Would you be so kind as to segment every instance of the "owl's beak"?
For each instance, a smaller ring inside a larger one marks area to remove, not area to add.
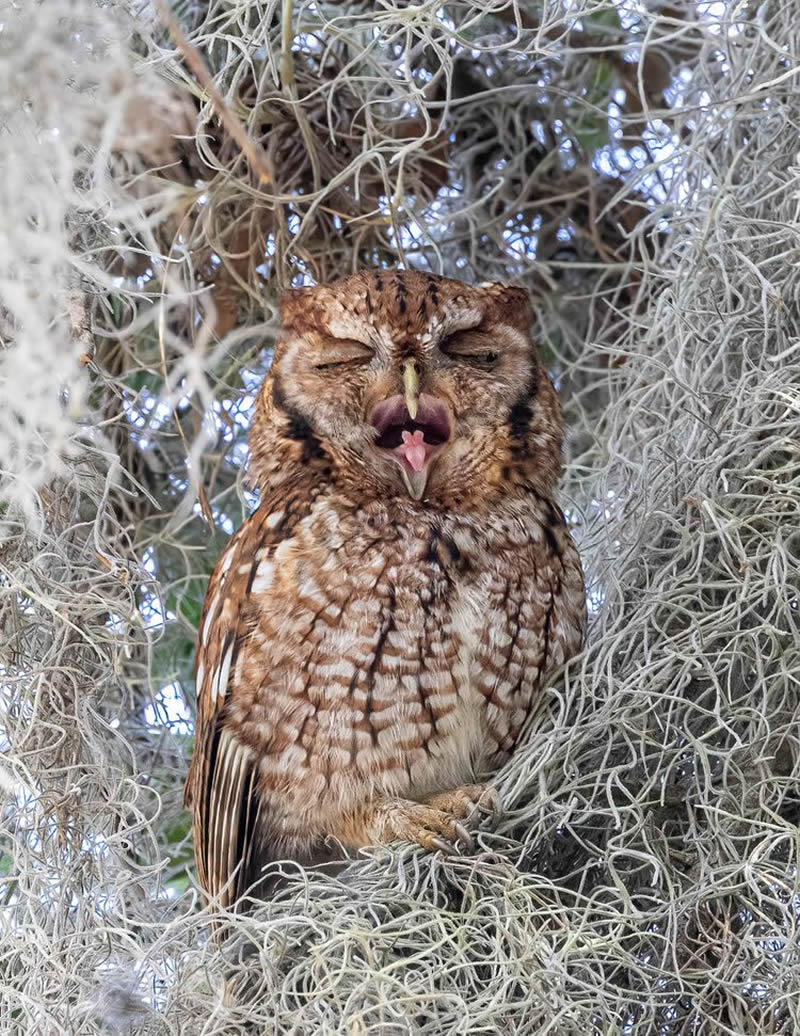
[[[418,501],[422,499],[427,483],[428,473],[428,469],[426,468],[418,472],[408,470],[404,466],[401,470],[403,480],[409,495],[413,500]]]
[[[375,445],[380,451],[389,456],[399,465],[406,489],[413,500],[421,500],[424,495],[432,462],[451,437],[449,413],[442,402],[431,394],[419,392],[418,374],[415,367],[411,375],[407,364],[404,370],[404,395],[398,394],[381,401],[370,414],[369,422],[376,431]]]
[[[403,377],[404,393],[407,410],[412,421],[417,418],[419,399],[419,375],[417,369],[415,360],[410,359],[405,361],[403,372]]]

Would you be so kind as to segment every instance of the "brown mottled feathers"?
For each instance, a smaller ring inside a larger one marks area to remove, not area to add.
[[[230,541],[210,581],[197,643],[197,743],[187,785],[200,883],[214,903],[230,905],[254,884],[268,861],[288,857],[308,863],[331,856],[336,841],[351,849],[377,841],[411,838],[432,849],[462,838],[472,800],[494,793],[474,781],[509,758],[544,679],[579,648],[584,624],[584,588],[579,559],[552,495],[560,467],[561,419],[556,395],[530,340],[531,308],[524,290],[501,285],[476,286],[411,272],[378,271],[291,293],[282,300],[282,327],[269,376],[260,391],[251,435],[252,472],[261,492],[260,506]]]
[[[224,723],[226,704],[233,699],[242,647],[258,628],[257,597],[270,558],[286,527],[266,527],[260,509],[234,534],[213,573],[201,618],[196,665],[197,707],[195,752],[186,791],[187,804],[193,806],[195,821],[194,842],[199,881],[203,888],[216,894],[221,907],[234,902],[254,883],[265,860],[253,858],[260,848],[264,832],[262,806],[257,787],[257,767],[248,746],[232,736]],[[287,515],[292,515],[287,501]]]

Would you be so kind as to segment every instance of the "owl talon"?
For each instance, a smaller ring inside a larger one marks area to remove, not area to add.
[[[468,849],[472,850],[474,847],[474,842],[471,834],[461,823],[455,823],[455,830],[459,841],[463,842]]]
[[[483,830],[493,828],[499,821],[502,812],[500,798],[495,788],[488,784],[466,786],[432,796],[427,802],[428,806],[448,813],[475,828]]]
[[[473,839],[467,828],[459,822],[451,811],[435,808],[429,804],[400,799],[390,799],[376,802],[364,818],[364,838],[362,844],[371,842],[383,844],[395,841],[415,842],[429,851],[438,850],[449,855],[458,853],[457,843],[469,850],[473,848]]]

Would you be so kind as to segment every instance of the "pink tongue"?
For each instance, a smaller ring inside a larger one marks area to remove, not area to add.
[[[396,449],[405,459],[414,471],[420,471],[425,464],[426,456],[426,448],[424,442],[424,435],[423,431],[418,429],[411,433],[407,431],[402,431],[402,445]]]

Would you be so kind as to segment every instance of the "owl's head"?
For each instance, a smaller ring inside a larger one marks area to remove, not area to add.
[[[501,495],[526,488],[549,496],[559,472],[562,430],[558,400],[529,335],[533,311],[523,288],[498,284],[471,285],[409,270],[361,272],[333,283],[290,291],[281,300],[282,325],[269,374],[261,390],[251,438],[253,471],[263,491],[295,476],[300,467],[360,498],[402,496],[425,505],[461,509],[488,504]]]

